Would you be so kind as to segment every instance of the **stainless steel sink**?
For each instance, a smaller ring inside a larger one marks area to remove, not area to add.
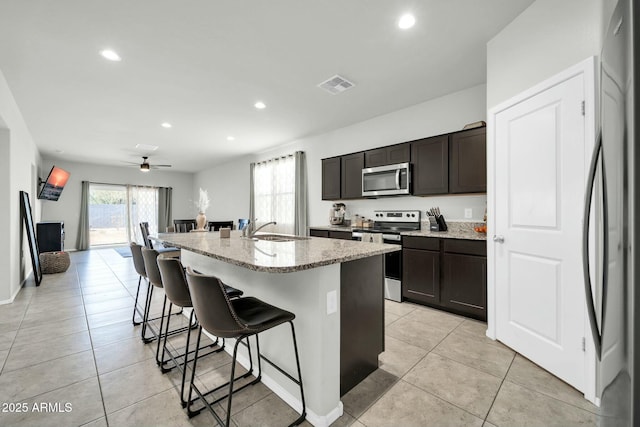
[[[288,242],[302,240],[309,240],[309,238],[307,237],[289,235],[267,234],[259,234],[252,237],[253,240],[259,240],[277,242]]]

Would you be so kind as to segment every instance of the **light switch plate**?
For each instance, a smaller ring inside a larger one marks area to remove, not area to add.
[[[338,291],[334,290],[327,293],[327,313],[328,315],[337,312],[337,292]]]
[[[471,219],[472,217],[472,208],[465,208],[464,213],[465,219]]]

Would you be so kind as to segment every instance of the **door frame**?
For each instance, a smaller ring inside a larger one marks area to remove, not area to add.
[[[496,341],[496,295],[495,282],[496,260],[496,245],[492,239],[496,229],[495,217],[496,207],[495,192],[496,188],[495,173],[496,162],[495,155],[495,130],[496,116],[503,111],[575,76],[582,75],[584,80],[585,122],[585,155],[583,160],[585,173],[583,180],[586,189],[586,174],[589,168],[593,148],[595,144],[597,123],[599,123],[598,104],[599,100],[597,96],[599,85],[596,79],[596,67],[599,63],[594,55],[576,64],[507,100],[489,109],[488,114],[487,137],[487,311],[487,330],[486,335]],[[585,398],[595,404],[599,406],[600,401],[596,394],[596,361],[595,348],[589,333],[590,329],[586,306],[584,311],[585,355]],[[591,226],[589,236],[591,265],[595,265],[595,228]],[[591,269],[592,283],[595,283],[595,269]]]

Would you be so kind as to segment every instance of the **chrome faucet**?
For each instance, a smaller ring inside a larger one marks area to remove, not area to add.
[[[262,229],[269,225],[275,225],[278,224],[274,221],[269,222],[262,225],[256,229],[254,229],[255,225],[254,226],[255,222],[250,221],[247,225],[243,231],[246,230],[246,237],[249,238],[253,238],[256,233]]]

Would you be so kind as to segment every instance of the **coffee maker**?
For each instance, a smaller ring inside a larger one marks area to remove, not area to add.
[[[330,225],[342,225],[344,222],[345,212],[346,208],[345,204],[341,203],[334,203],[330,211]]]

